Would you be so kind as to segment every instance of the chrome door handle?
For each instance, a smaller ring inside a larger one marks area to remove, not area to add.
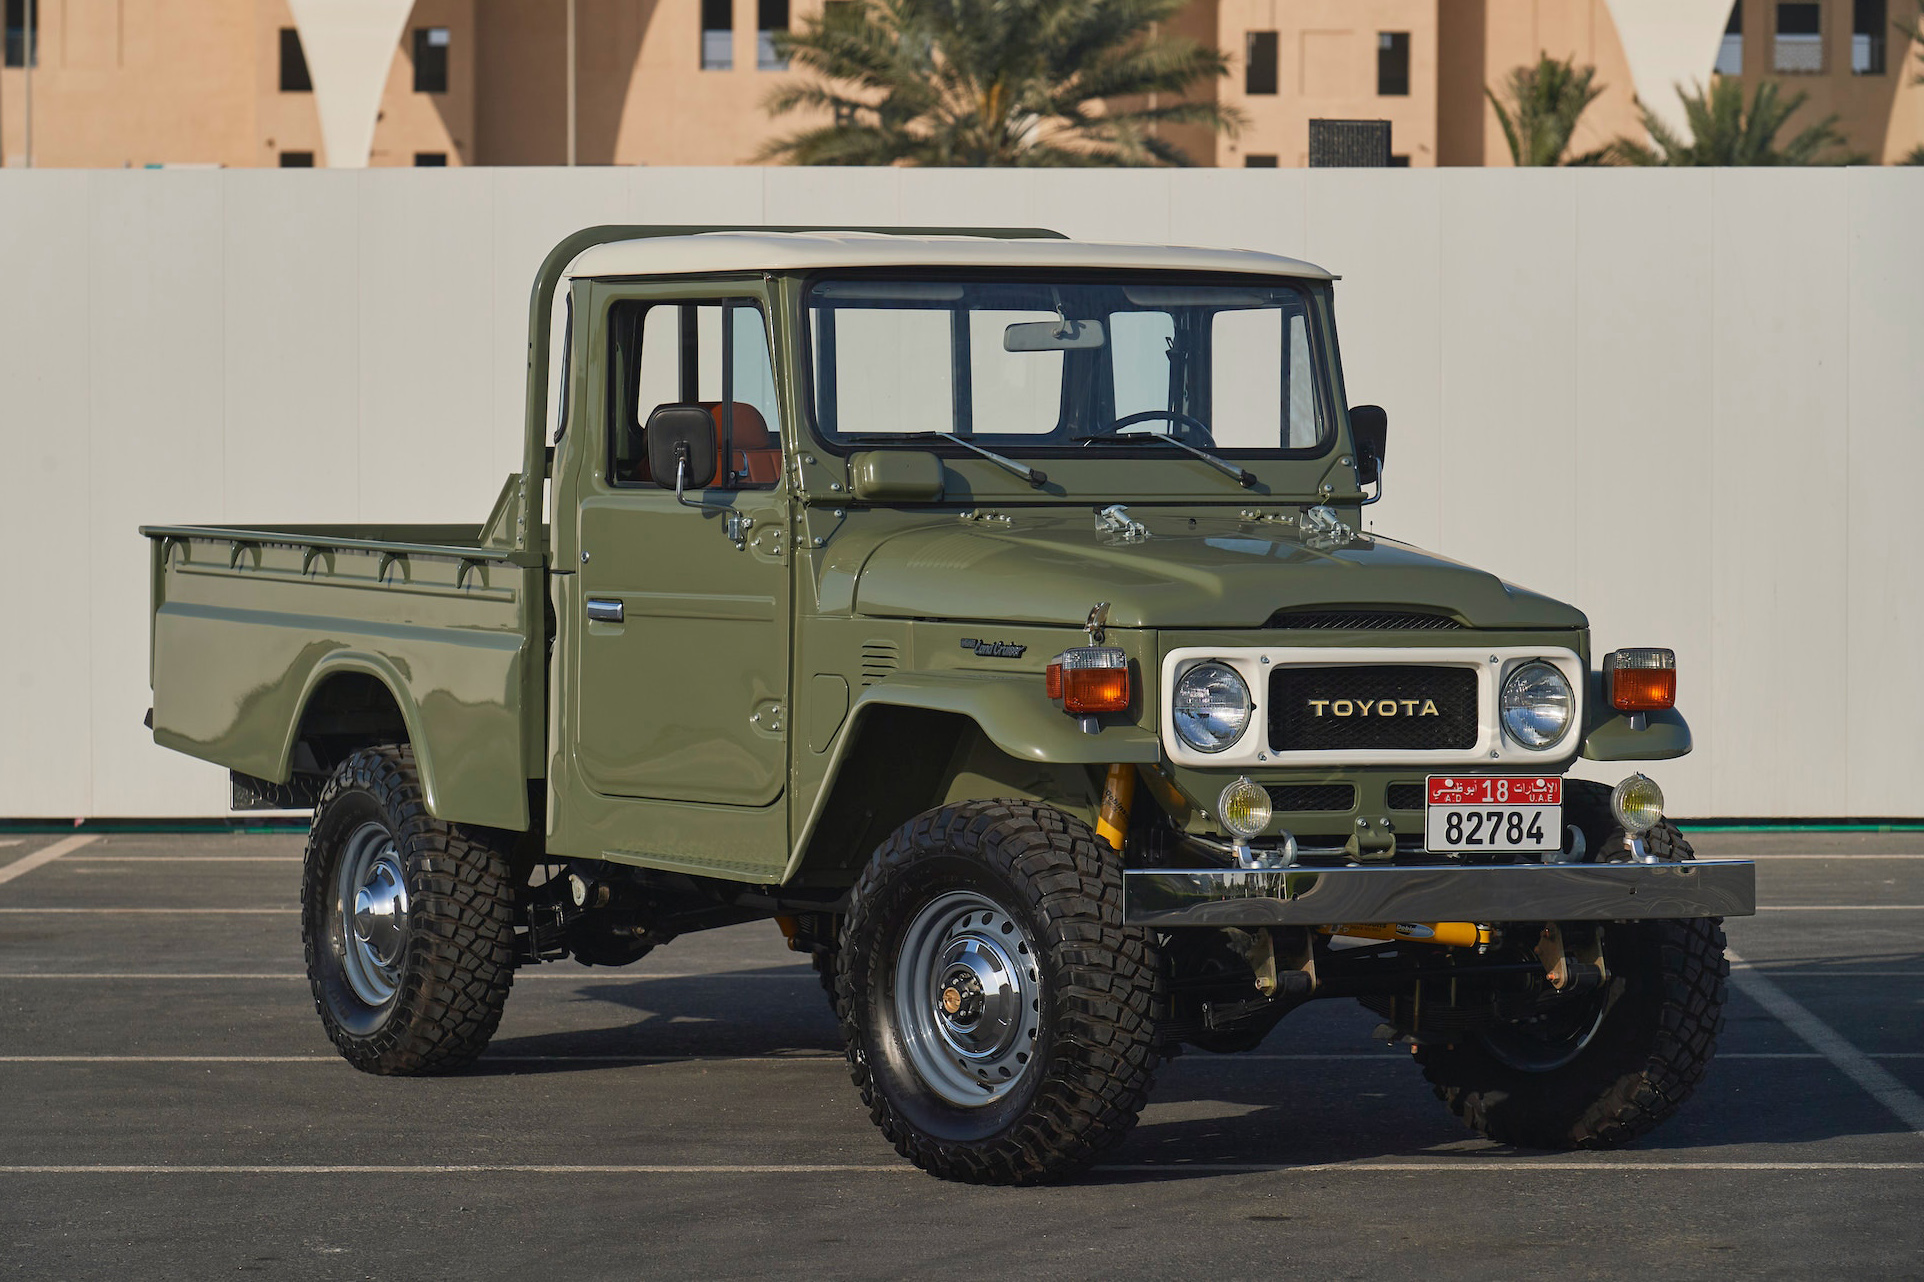
[[[588,619],[592,621],[613,622],[624,622],[624,603],[618,600],[587,598],[586,611]]]

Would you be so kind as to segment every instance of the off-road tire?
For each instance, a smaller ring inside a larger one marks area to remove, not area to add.
[[[1543,1072],[1520,1069],[1495,1053],[1487,1040],[1471,1034],[1450,1045],[1420,1045],[1415,1056],[1440,1100],[1470,1128],[1497,1142],[1533,1148],[1614,1148],[1637,1139],[1674,1114],[1696,1088],[1711,1061],[1722,1026],[1728,971],[1721,918],[1616,923],[1604,928],[1603,955],[1612,977],[1604,990],[1608,1011],[1585,1047],[1568,1064]],[[1609,788],[1571,779],[1565,783],[1568,820],[1584,829],[1591,859],[1620,857],[1622,833],[1608,813]],[[1675,825],[1664,819],[1644,837],[1645,850],[1666,861],[1693,859],[1692,848]]]
[[[1155,945],[1147,931],[1123,926],[1121,861],[1085,825],[1051,808],[1017,801],[967,802],[930,811],[902,826],[879,848],[852,890],[838,953],[835,996],[852,1077],[876,1125],[902,1156],[933,1175],[962,1182],[1009,1185],[1054,1182],[1079,1173],[1128,1134],[1147,1099],[1157,1058],[1153,1043],[1159,1001]],[[895,976],[905,935],[919,911],[957,889],[988,897],[1035,941],[1038,1025],[1031,1058],[1008,1095],[981,1107],[958,1108],[933,1092],[906,1056],[895,1019]]]
[[[459,1071],[481,1055],[498,1025],[514,976],[514,878],[502,852],[506,844],[489,831],[437,820],[426,811],[411,745],[367,747],[344,760],[328,781],[316,805],[305,858],[302,898],[303,943],[311,989],[326,1031],[344,1058],[361,1071],[384,1075],[428,1075]],[[345,976],[340,931],[339,866],[348,836],[371,822],[386,828],[405,873],[407,923],[395,990],[389,1000],[373,1005],[356,992]]]

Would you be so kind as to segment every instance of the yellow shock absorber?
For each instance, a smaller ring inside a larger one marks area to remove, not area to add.
[[[1129,823],[1136,783],[1136,774],[1133,765],[1111,764],[1107,770],[1096,827],[1097,834],[1117,851],[1122,851]]]
[[[1490,929],[1469,922],[1435,922],[1427,923],[1343,924],[1318,927],[1320,933],[1393,942],[1416,942],[1453,947],[1471,948],[1490,943],[1492,938]]]

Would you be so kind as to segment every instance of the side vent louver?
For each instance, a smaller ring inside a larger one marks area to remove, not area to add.
[[[863,644],[861,662],[863,687],[868,687],[892,674],[899,666],[899,646],[893,641],[871,641]]]

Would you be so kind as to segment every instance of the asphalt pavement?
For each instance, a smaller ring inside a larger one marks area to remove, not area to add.
[[[558,963],[520,973],[492,1049],[472,1072],[445,1079],[383,1079],[358,1074],[331,1052],[302,974],[297,903],[302,838],[282,835],[0,835],[0,1277],[539,1279],[670,1277],[1404,1277],[1924,1275],[1924,834],[1700,834],[1701,855],[1759,857],[1761,914],[1727,923],[1735,965],[1727,1028],[1707,1081],[1678,1117],[1631,1149],[1594,1155],[1516,1151],[1476,1139],[1436,1102],[1407,1055],[1370,1039],[1377,1019],[1350,1002],[1312,1003],[1245,1056],[1188,1054],[1164,1066],[1139,1128],[1106,1165],[1071,1187],[1011,1190],[946,1185],[903,1164],[869,1123],[843,1067],[834,1026],[812,971],[764,924],[683,938],[624,971]]]

